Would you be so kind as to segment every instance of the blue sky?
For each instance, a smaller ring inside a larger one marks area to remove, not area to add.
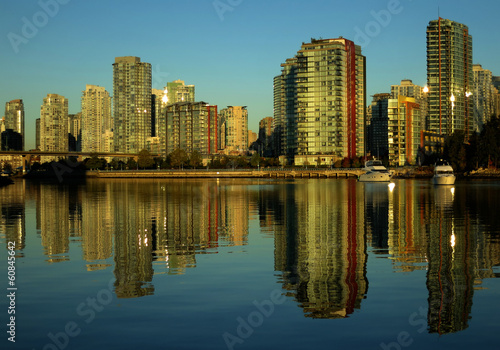
[[[280,64],[297,53],[302,43],[314,38],[335,38],[342,36],[362,46],[362,52],[367,58],[367,102],[374,93],[390,92],[390,85],[399,83],[401,79],[412,79],[415,84],[426,85],[426,27],[429,21],[441,16],[467,25],[473,38],[473,61],[492,71],[494,75],[500,75],[500,38],[497,31],[500,1],[431,0],[344,0],[340,1],[312,0],[303,1],[293,0],[145,0],[141,1],[109,0],[0,0],[0,109],[7,101],[20,98],[24,100],[26,117],[26,148],[34,148],[35,119],[39,117],[40,106],[47,93],[61,94],[69,99],[69,112],[80,112],[81,94],[87,84],[102,85],[112,94],[112,64],[116,56],[139,56],[142,61],[151,63],[153,70],[153,88],[163,88],[167,82],[179,79],[196,86],[196,99],[219,105],[219,110],[229,105],[246,105],[249,112],[249,128],[257,132],[259,120],[273,114],[272,80],[280,71]]]

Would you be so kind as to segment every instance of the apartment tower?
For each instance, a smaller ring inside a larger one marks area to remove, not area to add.
[[[86,85],[86,89],[82,93],[81,105],[82,111],[81,124],[82,152],[104,152],[105,148],[104,143],[104,133],[113,128],[113,122],[111,114],[111,97],[104,87],[93,85]]]
[[[473,101],[470,95],[473,83],[472,44],[472,38],[469,34],[467,26],[447,19],[440,18],[429,22],[427,29],[427,75],[429,112],[428,129],[433,132],[445,135],[449,135],[458,130],[465,132],[465,142],[473,129]]]
[[[226,153],[245,153],[248,149],[248,112],[245,106],[229,106],[220,111],[219,115],[220,133],[220,149],[225,150]]]
[[[113,66],[113,103],[114,109],[113,113],[114,129],[114,149],[117,152],[128,153],[137,153],[146,147],[147,138],[151,136],[151,98],[152,84],[151,63],[141,62],[139,57],[125,56],[127,57],[116,57]]]
[[[40,115],[40,151],[68,151],[68,100],[63,96],[56,94],[48,94],[43,100]]]
[[[24,125],[25,123],[24,119],[25,119],[24,107],[22,99],[17,99],[6,103],[5,108],[5,115],[4,126],[5,130],[13,130],[10,132],[16,133],[16,137],[20,139],[20,144],[17,148],[20,146],[20,149],[15,149],[16,150],[24,150],[25,134],[25,129]]]
[[[300,155],[332,154],[338,158],[364,156],[366,88],[366,59],[361,53],[361,47],[342,37],[336,39],[312,39],[310,43],[303,43],[296,56],[283,62],[281,75],[274,78],[274,115],[277,128],[281,135],[281,153],[291,158]]]

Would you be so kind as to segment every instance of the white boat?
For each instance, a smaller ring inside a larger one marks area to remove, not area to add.
[[[431,181],[435,185],[453,185],[456,178],[454,174],[453,169],[448,162],[441,160],[435,164],[434,170],[434,174]]]
[[[380,160],[371,160],[366,162],[364,167],[365,173],[359,176],[358,180],[362,182],[389,182],[392,176],[392,174],[385,168]]]

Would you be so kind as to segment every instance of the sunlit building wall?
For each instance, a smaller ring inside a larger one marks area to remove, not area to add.
[[[427,88],[414,84],[410,79],[403,79],[399,85],[391,85],[391,98],[396,100],[399,96],[403,96],[415,98],[415,102],[419,104],[420,108],[421,121],[420,122],[420,129],[425,130],[426,128],[425,121],[428,114],[427,97]]]
[[[221,141],[222,149],[225,153],[229,153],[233,152],[242,154],[248,150],[248,112],[245,106],[229,106],[219,111],[219,116],[221,128],[225,131],[221,135]]]
[[[491,71],[483,68],[480,64],[474,64],[473,67],[474,81],[471,98],[474,102],[474,131],[480,133],[483,127],[495,114],[495,107],[496,89],[493,84]]]
[[[414,98],[399,95],[397,99],[388,99],[388,130],[387,128],[389,165],[394,166],[415,165],[417,162],[417,155],[420,144],[420,136],[422,129],[420,106]]]
[[[82,93],[81,105],[82,111],[82,152],[104,152],[105,150],[104,139],[103,134],[107,131],[112,129],[113,123],[111,112],[111,98],[108,91],[103,87],[92,85],[86,85],[86,89]]]
[[[282,66],[281,78],[275,78],[275,119],[285,125],[282,146],[287,148],[282,152],[290,157],[298,155],[335,154],[338,158],[364,156],[365,134],[365,116],[366,96],[365,58],[361,53],[361,47],[344,38],[336,39],[312,39],[310,43],[304,43],[293,59],[288,59]]]
[[[185,85],[185,82],[181,80],[176,80],[172,82],[168,82],[164,90],[167,92],[167,96],[166,103],[171,104],[181,102],[195,102],[195,85]]]
[[[441,18],[430,21],[427,30],[427,78],[429,110],[429,131],[441,134],[450,135],[457,130],[464,131],[466,140],[473,129],[473,99],[468,97],[473,87],[472,42],[472,38],[466,25],[446,19]]]
[[[63,96],[55,94],[48,94],[43,100],[40,115],[40,151],[68,151],[68,100]],[[46,160],[52,159],[55,157],[42,157]]]
[[[151,102],[152,76],[150,63],[141,62],[139,57],[128,57],[116,57],[113,66],[113,94],[114,148],[115,152],[130,153],[137,153],[146,148],[146,139],[151,136],[151,117],[152,109]]]
[[[218,124],[217,115],[217,105],[209,105],[207,102],[183,102],[167,105],[165,108],[165,131],[159,135],[160,149],[164,157],[178,149],[183,150],[189,154],[196,150],[203,155],[213,154],[217,153]]]

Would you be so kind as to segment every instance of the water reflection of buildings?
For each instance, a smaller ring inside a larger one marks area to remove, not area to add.
[[[428,309],[428,332],[444,334],[467,329],[471,311],[474,289],[480,284],[482,278],[493,277],[492,267],[500,262],[500,246],[498,241],[491,241],[485,236],[478,225],[472,225],[470,194],[458,193],[453,187],[423,185],[412,180],[402,180],[397,182],[396,188],[388,193],[388,250],[396,271],[406,272],[421,269],[427,269]],[[378,218],[378,222],[384,222],[384,219]],[[367,215],[367,225],[371,223]],[[375,209],[367,210],[367,214]]]
[[[368,283],[366,276],[366,262],[367,258],[364,231],[364,217],[363,194],[356,186],[357,182],[349,180],[347,187],[343,182],[319,181],[280,187],[279,199],[274,210],[278,215],[275,233],[275,270],[283,272],[282,281],[284,287],[293,295],[308,317],[319,318],[343,318],[360,308],[361,301],[367,293]]]
[[[15,242],[15,249],[18,251],[17,256],[22,257],[23,255],[21,251],[25,248],[25,238],[26,234],[25,221],[25,196],[26,188],[23,183],[16,183],[16,185],[11,185],[9,189],[5,188],[0,188],[0,234],[4,237],[6,242]]]

